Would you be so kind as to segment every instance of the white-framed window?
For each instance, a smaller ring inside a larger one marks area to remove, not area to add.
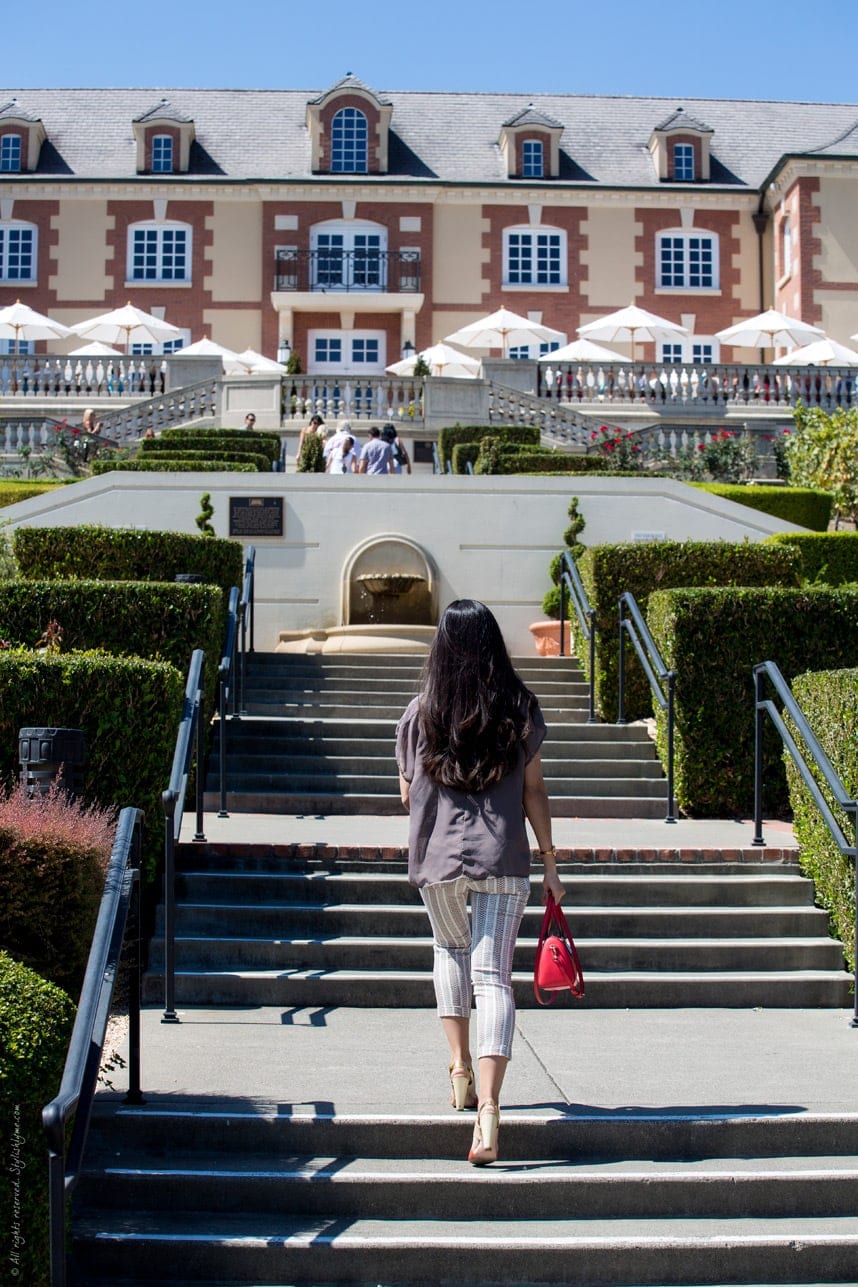
[[[331,171],[339,173],[366,173],[368,166],[368,125],[366,116],[355,107],[344,107],[334,115],[331,125]]]
[[[522,177],[542,178],[544,173],[544,159],[543,144],[541,140],[527,139],[522,142]]]
[[[529,228],[511,228],[504,231],[504,259],[503,280],[504,286],[565,286],[567,282],[567,271],[566,234],[563,230]]]
[[[166,222],[152,222],[130,225],[128,232],[128,250],[127,281],[132,282],[191,282],[192,229],[190,225]]]
[[[710,337],[694,337],[683,342],[666,342],[661,345],[661,362],[666,365],[675,364],[683,364],[696,366],[709,365],[720,360],[720,346],[718,341]]]
[[[522,345],[510,347],[507,352],[508,358],[523,359],[534,359],[561,348],[561,343],[565,343],[565,338],[563,341],[557,340],[543,342],[533,345]]]
[[[22,355],[35,353],[35,341],[25,340],[19,340],[17,343],[17,353]],[[0,341],[0,355],[14,355],[16,352],[16,342],[13,338]]]
[[[0,172],[19,172],[21,168],[22,156],[22,136],[14,133],[4,134],[0,140]]]
[[[688,143],[676,143],[673,147],[673,175],[675,181],[695,181],[695,161],[693,145]]]
[[[661,288],[692,290],[713,290],[719,288],[719,255],[718,238],[716,234],[679,231],[670,231],[659,234],[657,241],[657,286]]]
[[[782,275],[787,276],[791,273],[792,267],[792,229],[791,218],[789,214],[785,214],[781,223],[781,245]]]
[[[37,274],[38,230],[35,225],[11,222],[0,222],[0,281],[9,282],[35,282]]]
[[[358,330],[353,331],[319,330],[310,330],[308,337],[308,371],[312,374],[350,375],[355,376],[382,374],[386,363],[386,337],[384,331]]]
[[[154,135],[151,142],[152,154],[152,173],[173,173],[173,149],[174,141],[171,135]]]
[[[385,291],[387,287],[387,230],[383,226],[367,222],[349,222],[331,221],[311,228],[311,266],[310,283],[312,290],[340,290]]]
[[[181,336],[157,344],[150,342],[132,343],[131,348],[131,354],[135,356],[160,355],[168,355],[179,351],[191,342],[191,330],[183,327]]]

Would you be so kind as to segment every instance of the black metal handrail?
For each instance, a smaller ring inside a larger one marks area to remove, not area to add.
[[[241,599],[239,606],[240,640],[239,693],[239,714],[245,714],[246,657],[248,652],[254,653],[254,588],[256,547],[250,546],[247,551]]]
[[[129,990],[129,1031],[128,1088],[125,1103],[143,1104],[140,1085],[140,1004],[141,1000],[140,889],[140,854],[143,813],[129,806],[120,813],[66,1061],[58,1094],[41,1112],[49,1156],[49,1226],[51,1287],[66,1287],[66,1219],[68,1199],[79,1177],[98,1078],[107,1025],[127,924],[132,927]],[[74,1116],[74,1124],[67,1144],[67,1125]]]
[[[420,291],[421,255],[419,250],[388,251],[373,247],[348,249],[334,246],[311,250],[295,248],[280,248],[275,253],[275,291],[359,292],[363,291],[411,293]]]
[[[236,705],[236,655],[239,632],[238,628],[239,616],[239,593],[237,587],[233,587],[230,593],[224,654],[218,669],[219,771],[219,788],[220,804],[218,816],[224,818],[229,816],[226,806],[226,722],[228,712],[232,718],[237,718]]]
[[[765,714],[769,716],[803,781],[814,801],[832,838],[843,855],[852,859],[855,870],[855,920],[858,929],[858,800],[849,795],[834,767],[809,725],[808,721],[776,663],[766,660],[753,667],[755,694],[755,769],[754,810],[755,830],[752,845],[764,846],[762,813],[763,761],[763,723]],[[825,797],[803,753],[799,748],[775,702],[764,697],[765,679],[770,681],[805,745],[810,758],[839,808],[851,818],[855,843],[849,843],[838,820]],[[858,959],[856,959],[855,976],[855,1005],[851,1026],[858,1027]]]
[[[624,707],[625,649],[624,642],[626,633],[631,640],[649,682],[654,699],[667,714],[667,813],[665,819],[666,823],[676,823],[674,796],[674,714],[675,672],[667,668],[650,633],[632,593],[624,592],[618,600],[619,619],[618,717],[616,723],[622,725],[626,723]]]
[[[175,848],[181,829],[184,812],[184,802],[192,763],[196,760],[196,830],[193,841],[206,841],[203,830],[204,692],[204,652],[197,648],[192,654],[178,730],[169,787],[162,794],[165,819],[164,924],[164,962],[165,1008],[161,1022],[179,1023],[175,1008]]]
[[[576,564],[568,551],[564,550],[562,554],[560,576],[560,629],[559,648],[561,656],[565,656],[565,624],[567,617],[567,594],[571,601],[584,639],[588,643],[589,683],[588,723],[595,723],[595,675],[596,647],[595,612],[590,603]]]

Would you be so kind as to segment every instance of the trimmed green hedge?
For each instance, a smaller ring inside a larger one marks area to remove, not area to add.
[[[14,532],[13,545],[21,576],[33,580],[52,580],[66,578],[117,581],[171,581],[180,573],[201,574],[207,583],[220,585],[226,599],[232,586],[242,587],[244,570],[244,552],[240,541],[223,538],[197,536],[179,532],[129,529],[81,525],[74,527],[19,527]]]
[[[509,443],[528,443],[538,447],[540,440],[540,429],[536,426],[464,426],[457,424],[441,428],[438,437],[438,453],[442,472],[446,472],[448,465],[452,460],[452,450],[458,443],[478,443],[487,436]]]
[[[826,532],[831,519],[834,497],[827,492],[809,488],[693,482],[691,486],[753,509],[766,513],[814,532]]]
[[[842,942],[850,969],[855,969],[855,861],[842,854],[832,838],[811,795],[789,757],[784,754],[795,835],[799,843],[801,868],[813,879],[818,903],[829,911],[832,933]],[[847,791],[854,799],[858,793],[858,669],[847,669],[809,673],[796,677],[791,685],[794,696]],[[838,818],[849,845],[855,844],[854,819],[840,812],[830,792],[820,777],[814,775],[830,807]],[[804,750],[800,734],[791,721],[787,720],[800,749]]]
[[[156,452],[151,452],[137,458],[138,463],[157,464],[159,468],[166,462],[172,461],[191,462],[215,462],[250,465],[258,472],[271,472],[271,463],[267,455],[249,449],[244,451],[230,449],[226,450],[205,449],[201,450],[183,448],[181,449],[166,449]]]
[[[258,472],[255,465],[250,464],[228,463],[216,461],[205,458],[196,463],[192,461],[183,461],[168,457],[164,459],[157,457],[150,460],[95,461],[91,464],[92,473],[100,475],[111,471],[130,472],[197,472],[201,473],[222,472]]]
[[[481,451],[481,443],[473,442],[455,444],[451,451],[452,473],[459,475],[468,474],[467,463],[475,467]]]
[[[595,689],[598,710],[604,719],[616,720],[618,697],[618,601],[621,593],[631,591],[641,612],[646,615],[648,598],[653,591],[673,587],[711,585],[734,586],[800,585],[800,555],[790,547],[751,543],[658,541],[651,543],[628,543],[587,547],[577,563],[587,595],[596,613],[597,643]],[[625,716],[632,721],[652,714],[652,701],[648,683],[631,645],[626,648]],[[582,666],[588,667],[587,651],[577,639]]]
[[[767,543],[790,545],[799,550],[802,559],[803,579],[808,582],[832,586],[858,583],[858,532],[837,532],[795,533],[791,532],[772,535],[766,538]]]
[[[7,1283],[43,1285],[49,1282],[48,1203],[46,1148],[40,1109],[57,1094],[74,1021],[75,1005],[64,992],[0,950],[0,1133],[4,1150],[3,1182],[0,1186],[0,1260]]]
[[[576,456],[548,448],[536,446],[500,443],[491,438],[483,438],[474,472],[479,474],[502,475],[541,473],[546,474],[594,474],[607,472],[604,460],[599,457]]]
[[[754,695],[752,667],[765,659],[775,661],[788,682],[807,670],[809,657],[821,668],[841,668],[858,657],[858,589],[776,588],[697,588],[662,590],[650,595],[647,616],[648,626],[668,668],[675,670],[675,752],[676,794],[679,807],[689,814],[714,817],[750,816],[753,808],[754,768]],[[773,728],[766,728],[764,743],[764,807],[769,814],[786,814],[789,804],[780,739]],[[663,758],[665,751],[665,716],[657,712],[658,744]]]
[[[66,481],[60,482],[36,482],[25,480],[10,480],[4,479],[0,484],[0,508],[20,502],[55,490],[59,487],[68,485]]]
[[[148,881],[154,878],[163,852],[164,818],[161,794],[168,786],[177,731],[182,710],[187,667],[182,673],[167,662],[112,656],[103,653],[41,654],[0,651],[0,778],[11,783],[18,774],[18,729],[27,726],[73,727],[83,729],[87,746],[83,799],[107,805],[140,807],[145,813],[144,846],[144,870]]]
[[[210,446],[225,450],[250,450],[268,456],[270,463],[279,460],[281,451],[281,437],[274,431],[235,429],[210,429],[169,428],[162,431],[157,439],[142,440],[141,445],[144,451],[156,450],[160,445],[181,450],[185,448],[196,449]]]

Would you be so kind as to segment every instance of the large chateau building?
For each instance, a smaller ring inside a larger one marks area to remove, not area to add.
[[[755,352],[720,350],[715,332],[772,304],[846,342],[858,327],[858,105],[554,95],[382,92],[349,75],[324,91],[29,89],[0,91],[0,305],[20,299],[69,324],[131,300],[183,328],[187,342],[207,335],[232,348],[275,353],[286,339],[309,372],[379,373],[410,343],[422,348],[502,304],[575,338],[576,326],[632,302],[685,324],[691,336],[681,344],[638,351],[657,361],[755,360]]]

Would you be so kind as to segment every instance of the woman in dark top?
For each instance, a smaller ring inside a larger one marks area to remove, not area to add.
[[[532,826],[544,869],[543,894],[563,898],[551,836],[551,821],[539,750],[546,727],[536,699],[515,673],[494,615],[482,603],[469,599],[453,601],[443,614],[424,669],[421,695],[410,703],[397,727],[397,754],[402,802],[409,811],[409,880],[420,889],[434,935],[434,980],[438,1011],[450,1049],[451,1104],[457,1109],[477,1107],[477,1119],[469,1160],[478,1166],[496,1159],[500,1090],[511,1052],[515,1013],[511,983],[513,949],[529,891],[530,856],[524,817]],[[479,1098],[475,1093],[470,1044],[471,992],[476,997]],[[471,920],[466,913],[470,894]]]

